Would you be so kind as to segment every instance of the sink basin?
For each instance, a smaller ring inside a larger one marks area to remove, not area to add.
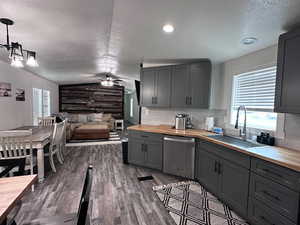
[[[227,143],[227,144],[234,145],[245,148],[250,148],[263,146],[260,144],[249,141],[246,141],[236,138],[230,136],[212,135],[208,136],[208,137],[213,139],[216,140]]]

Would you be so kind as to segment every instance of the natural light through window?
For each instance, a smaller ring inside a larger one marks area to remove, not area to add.
[[[41,117],[45,117],[50,116],[51,112],[50,105],[50,91],[36,88],[33,88],[33,121],[34,125],[38,125],[38,118]]]
[[[236,119],[237,109],[240,105],[246,106],[247,110],[247,126],[249,127],[268,130],[276,130],[277,118],[277,114],[273,112],[274,106],[275,95],[276,73],[276,67],[271,67],[269,68],[250,72],[241,74],[234,76],[233,83],[232,103],[231,118],[231,124],[234,124]],[[244,115],[241,112],[240,117],[240,125],[242,125]]]

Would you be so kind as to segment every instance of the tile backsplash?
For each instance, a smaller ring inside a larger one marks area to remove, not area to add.
[[[215,119],[215,126],[224,127],[225,125],[225,121],[226,111],[224,110],[208,110],[202,109],[204,110],[194,109],[165,109],[149,108],[143,107],[142,110],[142,124],[155,125],[165,124],[170,125],[174,125],[175,121],[175,118],[176,114],[181,113],[189,114],[191,118],[192,122],[196,129],[204,129],[205,125],[205,121],[206,117],[214,117]]]

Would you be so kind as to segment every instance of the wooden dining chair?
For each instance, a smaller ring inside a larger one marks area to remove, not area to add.
[[[39,117],[38,120],[38,125],[40,126],[47,127],[52,126],[54,125],[56,121],[56,117]]]
[[[26,159],[29,160],[30,166],[30,173],[33,174],[33,166],[32,143],[32,130],[17,130],[12,131],[10,130],[8,131],[0,131],[0,161],[4,163],[2,164],[8,168],[4,169],[0,174],[0,178],[2,176],[6,176],[10,171],[16,167],[21,167],[18,172],[24,172],[25,163]]]
[[[55,171],[56,173],[56,168],[54,162],[54,156],[55,154],[57,158],[59,162],[59,163],[63,164],[63,161],[62,156],[60,151],[62,139],[64,131],[64,122],[59,122],[61,123],[55,123],[54,125],[48,152],[44,155],[49,157],[49,159],[50,165],[54,173]]]

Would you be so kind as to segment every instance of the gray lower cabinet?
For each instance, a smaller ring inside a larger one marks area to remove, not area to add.
[[[221,160],[220,167],[220,175],[219,190],[219,194],[220,198],[226,201],[227,205],[235,209],[238,209],[239,214],[245,218],[247,215],[248,198],[249,184],[249,170],[235,164],[226,160]]]
[[[161,170],[162,168],[162,155],[163,151],[162,146],[162,142],[157,141],[145,140],[145,162],[145,166],[151,168]]]
[[[162,136],[154,134],[141,132],[129,132],[128,159],[129,163],[137,165],[154,169],[162,170],[162,166],[163,150]]]
[[[226,160],[225,157],[223,158],[218,145],[200,141],[197,146],[197,150],[196,159],[197,168],[196,179],[206,188],[225,202],[232,208],[242,216],[247,217],[248,196],[249,188],[249,175],[250,173],[249,168],[243,167],[236,163],[232,161]],[[231,154],[236,152],[230,150]],[[236,153],[238,157],[240,153]]]
[[[295,171],[274,164],[257,158],[252,158],[251,163],[251,177],[249,199],[248,218],[254,224],[262,225],[267,224],[300,224],[299,218],[300,184],[299,173]]]
[[[129,162],[136,165],[145,166],[145,161],[144,144],[144,140],[133,138],[131,138],[130,137],[128,147],[129,145],[129,150],[128,154]]]
[[[217,193],[219,188],[219,180],[218,167],[219,157],[216,156],[207,152],[199,150],[199,148],[197,148],[197,153],[196,166],[197,164],[196,179],[202,184],[210,191],[214,193]]]
[[[251,224],[254,225],[295,225],[297,224],[293,223],[286,218],[282,216],[275,211],[274,211],[267,207],[261,202],[254,199],[250,199],[248,208],[248,218]]]

